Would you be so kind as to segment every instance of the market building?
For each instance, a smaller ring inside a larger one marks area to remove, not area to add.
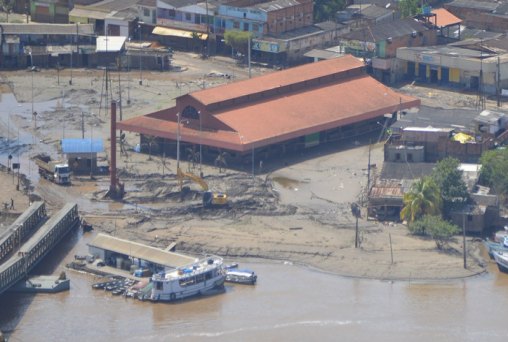
[[[149,146],[153,150],[176,156],[177,137],[180,136],[181,151],[200,151],[204,161],[212,161],[220,155],[227,154],[228,165],[235,163],[251,164],[290,153],[297,153],[316,146],[333,144],[345,139],[350,139],[379,129],[379,122],[395,119],[399,111],[420,105],[420,100],[394,91],[367,75],[363,62],[350,55],[343,57],[300,66],[249,79],[191,93],[178,97],[174,107],[119,122],[116,128],[123,131],[140,133],[140,147]]]

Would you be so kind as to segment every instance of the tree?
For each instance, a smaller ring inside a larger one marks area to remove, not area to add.
[[[463,179],[463,172],[458,169],[460,162],[458,159],[449,157],[438,162],[431,175],[441,192],[441,197],[443,201],[443,212],[447,215],[453,209],[461,206],[468,200],[469,196],[467,189],[467,186]]]
[[[252,38],[252,33],[247,31],[229,30],[225,32],[224,37],[225,43],[230,46],[235,50],[245,55],[247,54],[248,46],[248,40]]]
[[[314,11],[314,22],[322,22],[327,20],[331,20],[335,21],[335,16],[337,11],[344,9],[346,6],[346,0],[315,0]]]
[[[400,0],[398,7],[401,14],[401,18],[411,17],[419,13],[421,13],[421,9],[419,7],[419,0]]]
[[[5,21],[9,22],[9,15],[12,10],[14,3],[15,0],[0,0],[0,9],[4,12],[5,12],[7,17]]]
[[[425,215],[408,226],[409,230],[412,234],[417,235],[430,235],[436,243],[438,249],[443,249],[451,240],[453,236],[459,233],[460,229],[459,227],[444,220],[440,216]]]
[[[491,187],[494,192],[499,195],[505,197],[508,193],[508,177],[506,176],[508,173],[508,148],[503,150],[494,150],[483,153],[480,159],[480,162],[482,166],[480,174],[480,180],[481,184]]]
[[[439,215],[441,211],[441,196],[440,191],[435,182],[431,177],[423,177],[412,184],[411,189],[408,193],[404,194],[403,202],[404,206],[400,214],[401,220],[405,220],[410,224],[420,217],[426,214],[435,215]]]

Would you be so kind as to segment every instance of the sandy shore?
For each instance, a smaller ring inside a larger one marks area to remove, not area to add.
[[[360,248],[354,248],[355,221],[350,211],[350,203],[364,200],[362,193],[367,181],[368,145],[363,141],[347,141],[289,157],[283,161],[264,164],[262,170],[256,168],[254,179],[250,170],[221,172],[213,166],[203,165],[205,177],[211,188],[227,192],[231,201],[229,209],[206,210],[200,207],[199,189],[190,183],[192,192],[181,202],[175,175],[175,162],[130,151],[118,157],[120,179],[126,184],[127,194],[123,202],[116,203],[103,198],[108,186],[108,179],[102,176],[92,180],[86,177],[74,178],[72,187],[60,187],[37,178],[33,168],[29,176],[33,183],[33,194],[41,196],[53,209],[68,201],[76,201],[83,216],[99,231],[161,247],[177,242],[177,251],[195,254],[214,253],[236,260],[240,258],[272,259],[304,264],[321,270],[346,276],[393,280],[422,279],[448,279],[474,276],[485,271],[480,242],[467,239],[468,267],[463,269],[461,236],[457,238],[446,252],[438,251],[433,241],[410,236],[403,225],[368,221],[364,217],[359,220]],[[35,73],[35,108],[42,108],[37,129],[30,121],[30,116],[25,113],[30,100],[31,76],[25,71],[0,73],[4,95],[13,90],[18,102],[25,103],[23,109],[10,114],[10,123],[32,135],[34,142],[21,154],[25,161],[38,152],[56,153],[56,142],[62,137],[81,137],[81,112],[95,112],[95,116],[85,115],[85,127],[93,127],[94,136],[102,136],[107,146],[109,125],[107,113],[98,118],[101,77],[99,72],[73,72],[73,86],[57,86],[52,70]],[[205,61],[185,55],[180,63],[189,69],[182,73],[146,73],[147,80],[141,88],[134,80],[128,94],[132,101],[123,111],[124,118],[144,114],[173,104],[174,98],[183,92],[198,89],[204,80],[211,86],[228,80],[203,78],[203,74],[211,70],[230,74],[236,67],[222,62]],[[28,203],[28,199],[14,190],[0,193],[0,203],[7,201],[15,192],[15,203]],[[373,145],[371,152],[371,163],[382,167],[382,145]],[[0,186],[12,186],[12,176],[0,171]],[[129,146],[135,145],[139,138],[134,134],[127,134]],[[5,119],[0,125],[0,135],[6,136]],[[236,78],[246,77],[244,70],[236,70]],[[70,77],[69,71],[64,71],[59,77]],[[127,96],[125,87],[122,91],[123,100]],[[29,174],[24,164],[21,172]]]

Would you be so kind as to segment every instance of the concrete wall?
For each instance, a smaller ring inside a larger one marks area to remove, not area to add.
[[[424,146],[418,146],[396,145],[392,145],[386,144],[384,152],[385,152],[385,161],[394,162],[425,162],[425,151]]]

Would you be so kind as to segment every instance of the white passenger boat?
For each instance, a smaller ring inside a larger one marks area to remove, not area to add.
[[[172,301],[206,293],[219,288],[223,287],[226,274],[223,264],[223,259],[217,256],[209,256],[194,263],[167,273],[162,272],[152,276],[152,288],[150,298],[153,301]]]
[[[496,251],[493,251],[493,255],[496,262],[500,271],[507,273],[508,273],[508,253]]]

